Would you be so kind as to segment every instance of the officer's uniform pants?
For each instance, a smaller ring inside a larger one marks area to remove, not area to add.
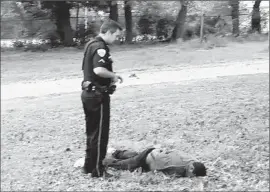
[[[84,168],[90,173],[94,171],[99,175],[102,175],[104,168],[102,162],[106,155],[109,136],[110,116],[110,96],[107,94],[102,94],[102,96],[94,96],[96,95],[84,96],[88,93],[82,93],[82,102],[85,115],[86,127],[86,137],[87,135],[86,144],[86,152],[85,163]]]

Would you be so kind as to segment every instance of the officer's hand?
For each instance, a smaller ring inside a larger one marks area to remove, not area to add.
[[[123,78],[121,76],[117,75],[115,75],[115,77],[113,79],[113,84],[117,83],[118,81],[119,79],[121,84],[123,82]]]
[[[88,88],[88,86],[92,83],[90,81],[86,81],[82,83],[82,87],[83,89]]]
[[[120,81],[121,84],[123,82],[123,78],[121,76],[117,76],[117,77]]]

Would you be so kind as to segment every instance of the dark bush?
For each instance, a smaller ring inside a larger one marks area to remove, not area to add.
[[[158,38],[159,39],[167,39],[170,35],[172,28],[173,30],[174,24],[174,18],[170,16],[167,16],[167,17],[159,19],[156,26],[156,35]]]
[[[42,36],[42,40],[43,39],[49,40],[49,43],[48,44],[52,47],[50,48],[55,48],[60,46],[61,45],[60,38],[59,34],[54,30],[50,31]]]
[[[20,48],[24,47],[25,43],[23,41],[17,40],[14,42],[13,43],[13,47],[16,48]]]
[[[155,32],[155,24],[157,23],[158,17],[155,15],[147,14],[147,13],[143,15],[139,18],[138,24],[137,22],[139,33],[144,35],[149,34],[154,34]]]
[[[88,25],[86,32],[85,29],[85,24],[79,24],[79,25],[76,31],[75,32],[76,43],[79,45],[84,44],[90,39],[96,36],[97,34],[98,36],[99,30],[99,26],[95,23],[94,22],[89,24]]]
[[[201,36],[200,35],[201,25],[200,20],[200,16],[198,15],[191,15],[187,17],[187,20],[184,32],[183,39],[186,40],[192,39],[192,38]],[[215,34],[218,32],[218,29],[216,28],[216,24],[222,19],[219,17],[205,17],[204,21],[203,32],[204,35]]]

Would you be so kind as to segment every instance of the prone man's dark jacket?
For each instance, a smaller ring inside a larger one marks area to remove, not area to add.
[[[86,44],[83,61],[82,68],[84,77],[83,81],[89,81],[95,84],[103,86],[109,86],[111,82],[111,78],[103,78],[99,76],[94,73],[93,69],[97,67],[102,67],[112,72],[113,71],[112,66],[113,61],[112,61],[109,48],[105,41],[99,36],[98,35],[95,39]]]

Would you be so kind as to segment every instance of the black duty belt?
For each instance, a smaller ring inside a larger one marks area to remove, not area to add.
[[[94,85],[96,84],[91,83],[87,86],[84,86],[82,81],[82,90],[85,90],[89,92],[94,91],[98,91],[102,93],[114,94],[112,93],[114,93],[116,89],[116,85],[106,86]]]

